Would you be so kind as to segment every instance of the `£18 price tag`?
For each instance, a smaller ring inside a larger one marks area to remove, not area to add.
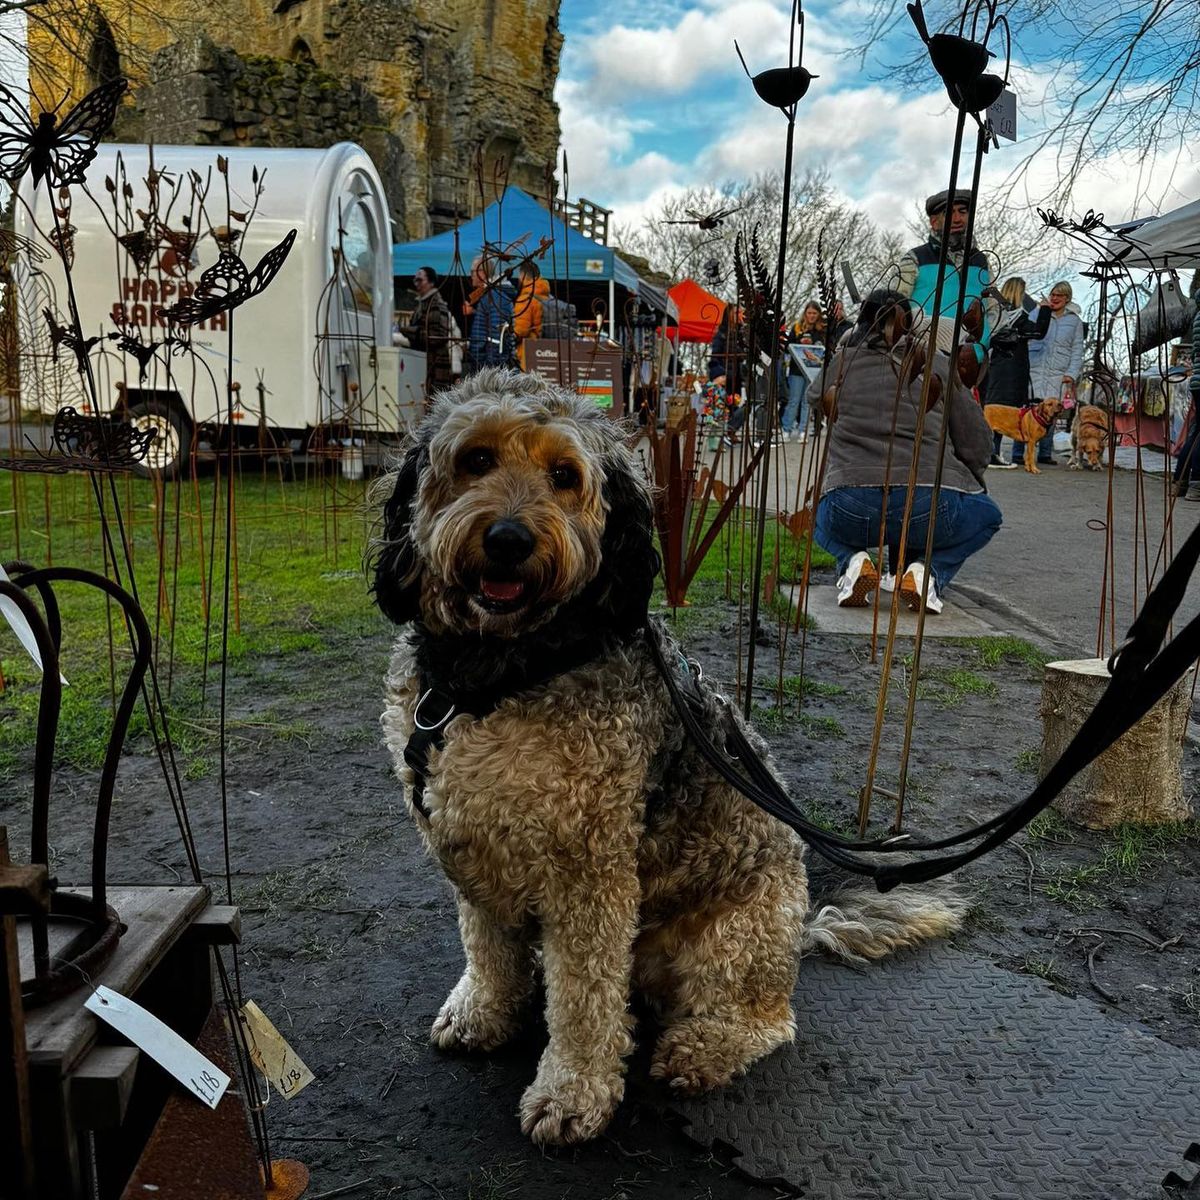
[[[252,1001],[246,1001],[241,1010],[250,1058],[282,1098],[290,1099],[316,1078],[258,1006]]]
[[[189,1090],[211,1108],[215,1109],[230,1083],[230,1077],[154,1015],[121,994],[100,985],[85,1002],[85,1007],[119,1032],[177,1079]]]

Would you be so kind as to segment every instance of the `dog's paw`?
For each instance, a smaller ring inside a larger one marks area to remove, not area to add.
[[[1068,463],[1069,470],[1073,470],[1078,471],[1083,469],[1082,464],[1074,461]]]
[[[674,1090],[687,1094],[695,1094],[723,1086],[746,1071],[749,1065],[794,1037],[794,1026],[789,1012],[785,1018],[769,1024],[748,1024],[742,1015],[691,1017],[669,1027],[661,1036],[656,1046],[650,1071],[651,1077],[666,1083]]]
[[[538,1145],[569,1145],[585,1141],[598,1135],[606,1127],[623,1095],[625,1081],[619,1073],[595,1076],[580,1074],[543,1060],[536,1080],[523,1094],[519,1109],[522,1131]]]
[[[519,1023],[517,1013],[508,1008],[487,1003],[464,975],[443,1005],[431,1028],[431,1042],[441,1049],[491,1050],[509,1040],[517,1031]]]

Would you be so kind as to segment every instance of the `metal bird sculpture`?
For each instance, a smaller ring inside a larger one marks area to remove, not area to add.
[[[728,217],[741,210],[741,206],[739,206],[705,214],[699,213],[692,209],[683,210],[688,214],[687,219],[672,219],[664,220],[662,224],[695,225],[701,230],[709,231],[720,227]]]
[[[966,36],[966,7],[960,17],[958,33],[929,33],[920,0],[912,0],[907,6],[907,10],[919,35],[927,48],[932,64],[944,83],[951,102],[963,111],[978,114],[996,102],[1007,85],[1012,46],[1006,17],[996,14],[995,0],[983,0],[982,6],[987,15],[982,41],[974,41],[981,6],[976,5],[970,37]],[[987,44],[992,33],[1003,24],[1007,45],[1004,77],[984,72],[990,59],[996,56]]]

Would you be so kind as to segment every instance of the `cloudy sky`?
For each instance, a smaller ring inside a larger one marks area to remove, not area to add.
[[[566,0],[560,18],[566,39],[557,96],[562,112],[563,143],[569,157],[571,191],[615,209],[618,224],[635,224],[666,195],[689,185],[714,184],[782,166],[785,120],[757,100],[733,50],[735,36],[752,72],[785,63],[790,5],[786,0],[609,0],[601,6]],[[902,230],[916,200],[946,185],[954,115],[931,67],[929,86],[906,92],[890,83],[890,68],[911,58],[920,45],[907,18],[871,50],[865,68],[847,52],[849,30],[868,0],[807,0],[805,63],[819,77],[799,108],[797,165],[827,167],[837,187],[879,223]],[[1186,151],[1141,172],[1130,155],[1089,163],[1072,197],[1074,212],[1095,208],[1110,220],[1174,207],[1200,196],[1200,135]],[[1041,124],[1048,80],[1070,78],[1052,30],[1014,59],[1020,140],[988,155],[982,185],[995,187],[1026,157]],[[1058,177],[1053,151],[1040,153],[1013,202],[1031,200]]]

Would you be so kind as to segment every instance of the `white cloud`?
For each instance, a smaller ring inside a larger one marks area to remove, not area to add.
[[[590,24],[595,33],[569,47],[557,95],[563,111],[563,142],[570,155],[572,191],[614,208],[617,224],[637,226],[667,198],[691,186],[715,185],[782,168],[786,126],[779,114],[756,99],[731,49],[736,35],[752,71],[781,63],[785,57],[789,7],[784,0],[700,0],[678,5],[676,22],[666,21],[660,0],[649,0],[641,19],[627,0],[615,0],[617,8],[608,25]],[[865,78],[859,86],[836,54],[842,47],[828,30],[846,27],[830,15],[853,9],[861,0],[839,0],[809,23],[805,62],[821,76],[799,108],[795,148],[796,168],[825,168],[840,191],[880,226],[903,233],[925,195],[946,187],[955,114],[935,77],[920,95]],[[1113,220],[1179,205],[1200,195],[1200,139],[1141,171],[1133,151],[1086,164],[1073,188],[1072,216],[1094,207]],[[1046,128],[1057,110],[1055,96],[1071,90],[1071,64],[1015,63],[1011,81],[1019,97],[1018,144],[1002,143],[983,160],[983,192],[1007,191],[1015,168],[1036,146],[1036,130]],[[1048,148],[1033,158],[1009,203],[1027,210],[1057,182],[1063,168]],[[972,157],[964,154],[960,180],[969,183]],[[678,135],[673,144],[662,137],[667,128]],[[968,126],[967,147],[975,144]]]
[[[612,102],[627,96],[631,89],[640,95],[681,95],[706,80],[726,80],[742,74],[733,43],[736,39],[752,73],[786,63],[790,23],[790,5],[774,0],[739,0],[707,10],[690,6],[676,22],[653,25],[614,24],[594,36],[575,51],[589,96],[599,102]],[[814,31],[810,21],[806,38],[804,61],[808,69],[828,80],[835,75],[837,64],[834,52],[841,47],[825,33]]]
[[[606,206],[624,199],[640,199],[657,186],[667,183],[679,175],[680,165],[657,152],[636,153],[636,136],[644,124],[616,111],[601,110],[587,102],[578,83],[561,79],[556,95],[559,104],[563,144],[568,158],[570,191],[575,196],[586,196]]]

